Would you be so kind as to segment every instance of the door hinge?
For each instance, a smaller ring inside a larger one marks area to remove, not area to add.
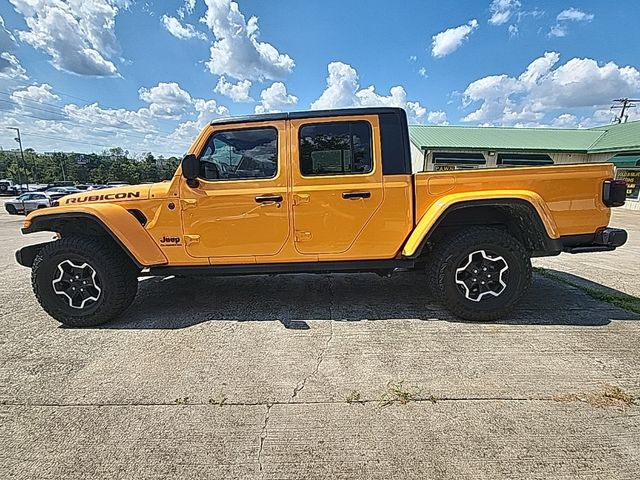
[[[310,199],[310,195],[308,194],[294,194],[293,197],[293,202],[294,206],[306,203],[309,203]]]
[[[308,241],[312,239],[312,235],[311,232],[305,231],[296,231],[295,234],[295,238],[296,242],[301,242]]]
[[[188,209],[189,208],[196,207],[197,203],[197,199],[182,199],[180,200],[181,204],[181,208],[183,211]]]
[[[200,235],[184,235],[184,237],[185,245],[188,246],[195,243],[199,243],[200,241]]]

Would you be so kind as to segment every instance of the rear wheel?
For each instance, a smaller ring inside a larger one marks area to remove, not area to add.
[[[102,324],[118,316],[132,303],[137,291],[137,269],[123,253],[103,239],[78,237],[79,238],[63,238],[46,245],[35,258],[32,269],[32,284],[34,292],[40,304],[47,313],[63,324],[74,327],[84,327]]]
[[[438,300],[457,316],[467,320],[478,321],[491,321],[505,316],[514,308],[531,284],[532,270],[529,256],[522,244],[504,230],[487,227],[472,227],[454,232],[449,239],[440,239],[431,254],[427,270],[430,290]]]

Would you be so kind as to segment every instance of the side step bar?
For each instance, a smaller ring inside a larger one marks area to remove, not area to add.
[[[404,269],[413,268],[415,264],[414,260],[395,259],[391,260],[320,262],[308,262],[264,264],[220,265],[198,266],[165,266],[151,267],[148,275],[155,276],[184,275],[202,275],[225,276],[268,274],[282,274],[313,273],[317,274],[330,273],[356,273],[369,272],[387,275],[396,269]]]

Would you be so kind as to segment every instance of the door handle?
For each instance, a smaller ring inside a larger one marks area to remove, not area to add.
[[[371,197],[371,193],[368,191],[354,191],[352,192],[343,192],[342,194],[342,198],[345,199],[354,199],[363,198],[363,199]]]
[[[266,203],[270,202],[279,203],[283,201],[283,199],[282,195],[261,195],[255,197],[255,201],[258,203]]]

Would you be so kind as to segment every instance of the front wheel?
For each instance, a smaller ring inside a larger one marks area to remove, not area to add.
[[[39,252],[34,261],[32,269],[32,286],[37,299],[45,311],[54,318],[65,325],[75,327],[86,327],[102,324],[118,316],[132,303],[137,291],[137,270],[124,253],[103,239],[84,237],[65,238],[49,243]]]
[[[492,321],[505,316],[514,308],[531,284],[532,270],[529,255],[520,242],[504,230],[488,227],[473,227],[453,232],[450,238],[441,238],[432,252],[427,272],[429,276],[430,289],[437,299],[453,313],[460,318],[475,321]]]

